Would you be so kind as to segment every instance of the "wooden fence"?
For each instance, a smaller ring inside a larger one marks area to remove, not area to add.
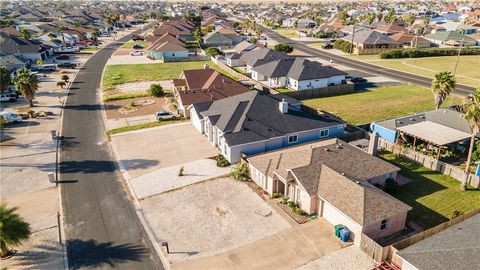
[[[345,83],[347,84],[335,85],[322,88],[310,89],[296,91],[286,92],[284,94],[291,97],[299,100],[316,98],[341,95],[353,93],[354,89],[354,83]]]
[[[407,158],[428,168],[449,176],[461,182],[465,181],[472,186],[478,189],[480,188],[480,178],[473,174],[469,173],[465,173],[465,171],[455,166],[449,164],[428,156],[409,148],[404,147],[400,145],[392,143],[380,138],[379,141],[379,147],[382,147],[386,150],[395,154],[397,154]]]
[[[164,58],[163,56],[160,60],[164,63],[175,62],[181,62],[200,61],[205,61],[210,60],[210,57],[206,56],[200,56],[196,55],[198,56],[179,57],[170,57]]]
[[[222,69],[229,73],[230,74],[235,78],[238,80],[244,81],[248,81],[253,83],[254,84],[258,83],[254,80],[245,75],[238,72],[227,65],[221,61],[221,60],[214,57],[211,57],[211,61],[213,62]]]
[[[389,254],[390,248],[390,246],[386,246],[384,247],[379,244],[375,241],[366,235],[362,233],[361,236],[360,249],[365,253],[371,258],[375,260],[377,262],[381,262],[386,260]]]

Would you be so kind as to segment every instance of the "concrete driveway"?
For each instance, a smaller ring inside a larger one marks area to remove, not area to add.
[[[116,134],[111,136],[112,143],[117,159],[124,167],[130,179],[150,173],[160,169],[182,164],[215,156],[218,154],[218,150],[207,142],[207,139],[202,135],[192,126],[190,122],[175,124],[125,133]]]

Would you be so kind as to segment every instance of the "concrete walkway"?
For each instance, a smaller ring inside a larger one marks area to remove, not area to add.
[[[201,159],[195,161],[160,169],[150,173],[129,180],[132,187],[138,199],[140,200],[147,197],[173,190],[209,179],[222,176],[227,174],[231,171],[229,167],[220,168],[216,166],[216,161],[212,159]],[[184,170],[184,176],[178,176],[179,169],[183,166]]]
[[[299,266],[343,248],[345,246],[332,234],[333,226],[324,219],[320,218],[319,219],[288,229],[276,234],[251,243],[230,251],[217,255],[195,260],[191,260],[173,264],[171,269],[292,269]]]
[[[375,265],[374,260],[367,255],[356,246],[350,246],[320,258],[300,267],[296,268],[296,270],[315,270],[319,269],[338,270],[348,270],[352,269],[359,270],[367,270],[372,269]]]

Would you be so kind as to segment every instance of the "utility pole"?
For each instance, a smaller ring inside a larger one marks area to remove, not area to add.
[[[350,55],[352,55],[353,49],[353,44],[354,40],[355,30],[356,25],[354,23],[353,28],[351,42],[350,51]]]
[[[453,72],[453,76],[455,76],[459,60],[459,58],[461,53],[462,45],[463,47],[464,38],[462,38],[459,48],[456,61],[455,67]]]

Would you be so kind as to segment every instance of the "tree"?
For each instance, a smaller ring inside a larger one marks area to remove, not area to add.
[[[156,97],[160,97],[164,95],[164,92],[162,86],[158,84],[151,84],[148,90],[148,93],[153,96]]]
[[[253,44],[257,44],[258,43],[258,39],[256,37],[252,37],[250,40],[251,43]]]
[[[66,45],[64,33],[65,30],[66,32],[67,28],[63,26],[58,26],[58,28],[57,29],[59,33],[60,31],[62,38],[62,42],[64,46]]]
[[[339,18],[342,22],[343,24],[347,24],[347,23],[350,18],[350,17],[346,11],[344,10],[343,10],[338,13],[337,14],[337,18]]]
[[[409,14],[406,20],[406,21],[410,26],[414,24],[416,17],[414,14]]]
[[[206,55],[215,57],[216,56],[221,54],[221,52],[218,48],[214,47],[210,47],[205,50]]]
[[[291,53],[293,51],[293,47],[291,45],[284,43],[279,43],[274,46],[274,51],[280,52],[282,51],[287,53]]]
[[[61,78],[64,82],[68,82],[69,80],[69,76],[65,74],[64,75],[63,74]]]
[[[35,63],[37,64],[35,65],[43,65],[44,63],[45,62],[41,59],[37,59]]]
[[[66,84],[66,82],[62,81],[58,81],[56,84],[56,85],[61,87],[63,90],[63,88]]]
[[[370,24],[371,24],[375,21],[376,17],[375,13],[367,13],[365,17],[366,21]]]
[[[450,95],[453,90],[455,87],[455,79],[451,72],[445,71],[444,72],[440,72],[434,75],[434,79],[432,82],[432,86],[431,86],[433,94],[434,94],[435,108],[438,110],[448,95]]]
[[[31,232],[30,225],[24,221],[22,217],[16,213],[17,209],[16,207],[8,208],[6,203],[2,202],[0,205],[0,238],[1,256],[3,257],[9,255],[11,251],[8,246],[14,245],[18,245],[23,241],[29,238]]]
[[[395,23],[397,19],[397,17],[396,17],[393,9],[391,9],[391,11],[390,9],[388,13],[384,18],[385,22],[388,23]]]
[[[26,29],[21,29],[19,32],[20,36],[24,38],[25,39],[30,39],[31,37],[31,36],[30,32]]]
[[[468,101],[465,115],[465,119],[468,120],[473,131],[471,138],[466,167],[466,172],[468,172],[470,168],[472,161],[472,154],[476,136],[479,130],[480,122],[480,87],[476,89],[474,94],[468,97]],[[466,183],[462,183],[462,188],[466,189]]]
[[[17,71],[17,76],[14,77],[13,82],[16,87],[17,90],[22,93],[23,96],[28,100],[30,107],[33,107],[33,100],[35,96],[35,94],[38,89],[38,80],[36,76],[30,72],[30,70],[26,68],[22,68]]]
[[[0,93],[3,93],[8,87],[11,82],[9,69],[4,66],[1,66],[0,69]]]
[[[157,18],[157,14],[153,11],[152,11],[149,16],[150,16],[151,19],[156,19]]]
[[[249,178],[250,174],[249,169],[247,163],[241,163],[243,164],[238,164],[233,167],[231,171],[230,176],[236,180],[243,181],[247,181]]]
[[[430,18],[426,17],[425,17],[423,21],[423,24],[426,26],[428,26],[430,22]]]

